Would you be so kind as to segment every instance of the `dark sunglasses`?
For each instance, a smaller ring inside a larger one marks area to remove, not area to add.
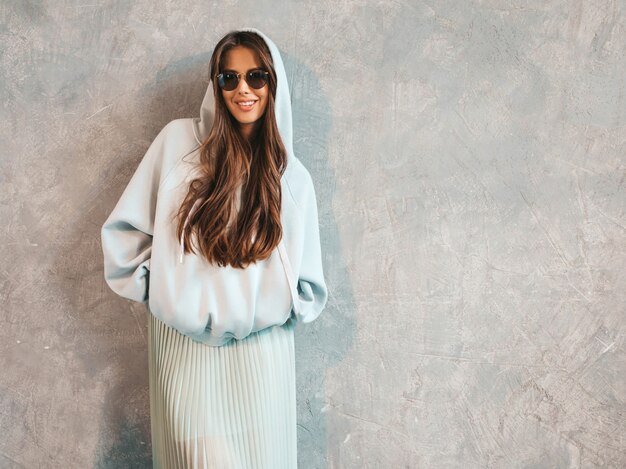
[[[227,72],[216,74],[217,82],[220,88],[226,91],[231,91],[237,88],[241,75],[245,75],[245,81],[252,89],[261,89],[267,84],[268,80],[269,72],[261,69],[255,69],[243,74],[244,73]]]

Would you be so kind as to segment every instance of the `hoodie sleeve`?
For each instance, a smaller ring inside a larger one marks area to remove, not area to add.
[[[309,176],[310,189],[303,204],[304,228],[304,235],[303,256],[299,273],[297,287],[299,306],[295,312],[296,320],[303,323],[308,323],[317,318],[325,307],[328,297],[328,292],[324,277],[323,271],[316,197],[312,181]]]
[[[104,260],[104,278],[111,289],[120,296],[137,302],[148,303],[149,275],[155,212],[161,173],[162,153],[164,142],[165,127],[157,136],[148,149],[113,210],[101,228],[101,237]]]

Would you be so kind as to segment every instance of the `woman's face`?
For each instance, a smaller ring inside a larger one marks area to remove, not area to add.
[[[221,90],[224,100],[229,111],[239,123],[241,132],[244,137],[249,138],[254,128],[255,124],[263,115],[267,104],[269,89],[269,84],[266,83],[261,89],[255,89],[249,86],[244,77],[248,71],[255,69],[261,68],[261,64],[256,55],[251,49],[243,46],[236,46],[228,51],[225,55],[223,72],[228,71],[240,73],[238,85],[235,89],[231,91]],[[251,105],[244,105],[241,103],[251,103]]]

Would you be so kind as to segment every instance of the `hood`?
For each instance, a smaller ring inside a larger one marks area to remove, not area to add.
[[[292,119],[291,102],[287,78],[282,58],[278,48],[264,33],[255,28],[240,28],[239,31],[248,31],[255,32],[263,38],[270,50],[277,78],[277,86],[275,104],[275,111],[278,129],[288,154],[288,161],[292,159],[293,155],[293,142]],[[193,125],[194,135],[198,144],[202,144],[208,135],[213,123],[215,102],[213,92],[213,80],[211,79],[204,96],[201,106],[200,113],[200,118],[193,118]]]

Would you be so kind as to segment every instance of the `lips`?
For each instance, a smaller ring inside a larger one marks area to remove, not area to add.
[[[258,101],[256,100],[249,100],[247,101],[240,101],[236,102],[236,103],[240,109],[244,111],[248,111],[252,109],[256,103]]]

